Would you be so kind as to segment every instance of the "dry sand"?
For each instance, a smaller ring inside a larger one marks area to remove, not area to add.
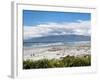
[[[90,44],[81,44],[83,45],[79,45],[75,46],[77,45],[73,46],[75,45],[71,46],[64,45],[52,46],[45,47],[33,48],[24,48],[24,60],[30,59],[34,60],[45,59],[43,58],[50,59],[61,59],[59,58],[64,57],[68,55],[72,56],[76,56],[86,54],[91,54],[90,48]]]

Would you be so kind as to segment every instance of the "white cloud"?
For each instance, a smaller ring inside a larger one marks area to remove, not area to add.
[[[89,21],[80,21],[80,20],[77,22],[69,23],[65,22],[67,23],[53,23],[41,24],[34,26],[24,26],[24,39],[28,39],[34,37],[39,37],[51,35],[65,35],[69,34],[84,35],[90,35],[91,22]]]

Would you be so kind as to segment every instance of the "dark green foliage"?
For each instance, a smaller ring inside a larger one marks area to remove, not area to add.
[[[23,69],[33,69],[46,68],[51,68],[64,67],[72,67],[85,66],[90,66],[91,64],[91,55],[86,55],[80,56],[74,57],[76,56],[71,56],[67,55],[69,56],[63,57],[64,58],[57,60],[59,59],[54,59],[50,60],[46,59],[36,60],[38,61],[29,60],[23,61]]]
[[[65,67],[72,67],[83,66],[87,66],[91,65],[91,56],[90,55],[87,55],[78,57],[72,56],[68,56],[64,57],[62,61],[64,62]]]

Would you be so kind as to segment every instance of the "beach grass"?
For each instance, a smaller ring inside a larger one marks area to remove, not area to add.
[[[91,55],[89,54],[85,55],[75,56],[72,56],[68,55],[64,57],[62,57],[59,59],[50,59],[52,60],[46,59],[42,59],[34,61],[35,60],[28,59],[23,61],[23,69],[34,69],[47,68],[58,68],[62,67],[60,68],[67,67],[78,67],[87,66],[91,66]]]

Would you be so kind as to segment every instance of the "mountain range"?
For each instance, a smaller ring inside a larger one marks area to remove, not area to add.
[[[51,36],[37,37],[32,38],[30,39],[24,40],[24,42],[29,43],[39,43],[52,42],[70,42],[83,41],[90,41],[91,40],[91,36],[79,35],[51,35]]]

